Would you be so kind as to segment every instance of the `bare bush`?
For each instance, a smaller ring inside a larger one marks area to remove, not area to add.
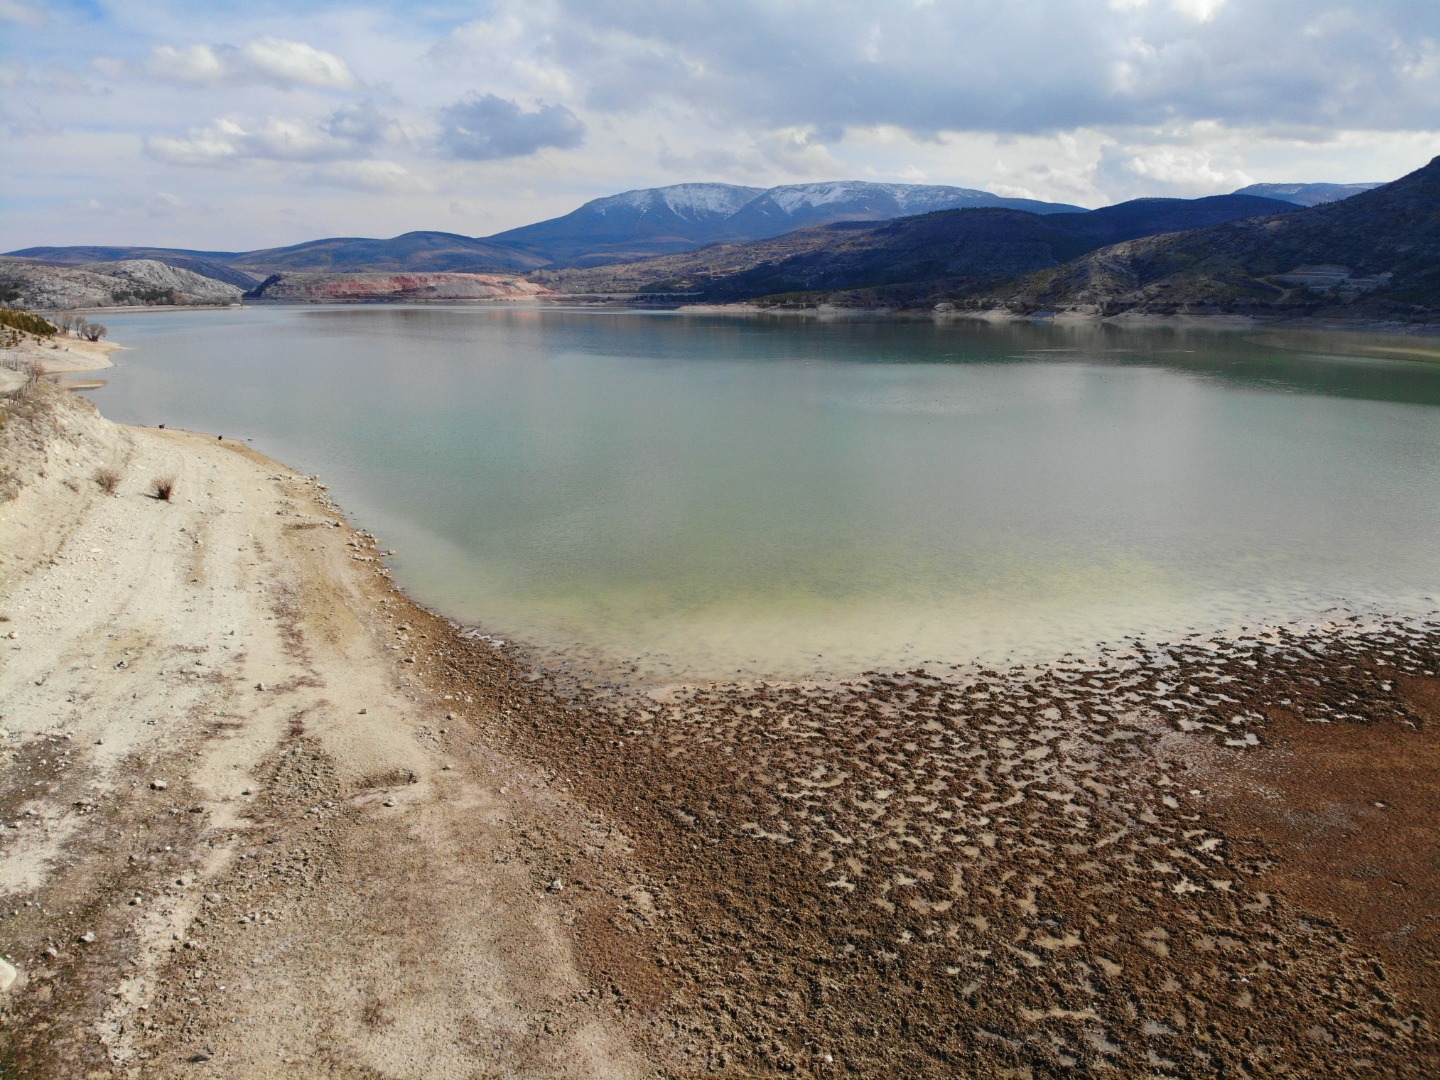
[[[151,491],[154,498],[167,502],[172,501],[177,482],[175,477],[171,475],[154,478],[151,483]]]
[[[108,328],[101,324],[87,322],[81,332],[84,339],[95,343],[108,334]]]
[[[112,468],[102,467],[97,469],[93,475],[93,480],[106,494],[115,495],[121,478],[119,472]]]

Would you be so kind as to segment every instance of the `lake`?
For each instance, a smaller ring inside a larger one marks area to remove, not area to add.
[[[1347,337],[1343,354],[1318,336],[1202,329],[774,317],[493,306],[362,305],[107,313],[116,367],[92,397],[110,419],[249,438],[257,449],[324,480],[355,523],[397,550],[395,579],[418,600],[452,618],[531,645],[543,657],[654,681],[851,674],[866,669],[1038,659],[1137,634],[1158,638],[1265,623],[1326,619],[1338,609],[1408,615],[1434,610],[1440,587],[1440,364],[1388,359]]]

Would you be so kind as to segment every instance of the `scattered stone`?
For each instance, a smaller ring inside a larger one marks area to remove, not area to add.
[[[11,987],[18,977],[18,972],[13,966],[3,959],[0,959],[0,992],[6,991]]]
[[[167,789],[167,781],[158,779],[151,782],[150,787],[154,790],[159,791],[163,791]]]
[[[395,807],[397,804],[395,798],[388,798],[384,800],[383,805],[387,807]]]
[[[263,692],[266,688],[264,682],[257,682],[255,685],[255,690]]]
[[[86,944],[93,943],[96,939],[96,934],[92,931],[88,931],[78,936],[78,941]]]
[[[559,877],[550,882],[547,888],[550,893],[558,893],[564,889],[564,883]]]

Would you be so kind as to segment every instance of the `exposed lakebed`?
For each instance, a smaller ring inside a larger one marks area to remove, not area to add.
[[[323,477],[356,520],[398,550],[396,579],[420,600],[452,618],[527,642],[543,654],[648,681],[833,674],[934,664],[1036,660],[1137,634],[1163,639],[1191,631],[1321,618],[1336,608],[1404,615],[1433,609],[1440,555],[1440,365],[1326,351],[1321,342],[1233,331],[757,317],[441,305],[272,308],[115,314],[108,322],[127,347],[96,401],[110,418],[253,438],[256,448]]]

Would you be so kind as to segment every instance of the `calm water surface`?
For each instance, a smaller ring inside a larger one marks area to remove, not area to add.
[[[634,661],[642,678],[708,678],[1043,657],[1136,633],[1160,635],[1318,616],[1336,606],[1410,613],[1434,608],[1440,575],[1440,364],[1327,354],[1313,339],[1255,338],[1241,332],[762,318],[473,306],[294,307],[106,315],[113,339],[127,345],[95,400],[110,418],[252,438],[257,449],[324,478],[355,520],[399,551],[395,576],[415,597],[453,618],[606,668]]]

